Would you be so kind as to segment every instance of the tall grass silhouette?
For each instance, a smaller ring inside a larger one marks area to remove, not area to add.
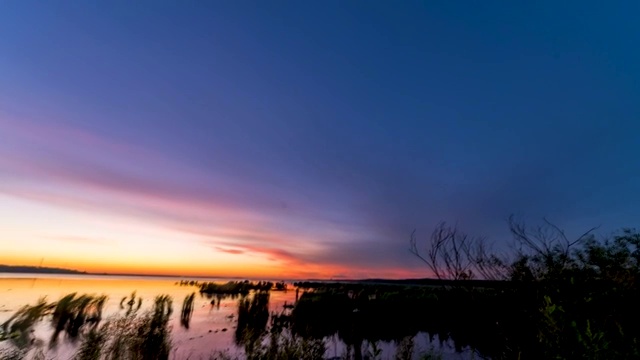
[[[194,310],[195,292],[186,296],[183,302],[181,312],[181,316],[180,321],[182,326],[187,329],[189,328],[191,318]]]

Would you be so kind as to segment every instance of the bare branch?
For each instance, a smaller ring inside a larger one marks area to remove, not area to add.
[[[416,241],[415,232],[412,234],[410,242],[411,246],[409,250],[421,260],[426,263],[435,276],[439,279],[462,280],[472,279],[474,276],[472,269],[474,265],[470,256],[469,256],[476,240],[458,230],[456,226],[450,226],[443,222],[437,225],[432,233],[429,241],[426,245],[426,250],[424,255],[419,251]]]
[[[514,237],[516,244],[519,245],[519,256],[524,265],[528,267],[532,275],[536,278],[543,278],[549,276],[554,276],[575,266],[575,262],[572,256],[572,247],[584,241],[597,228],[591,228],[576,239],[571,241],[563,230],[559,227],[545,218],[543,218],[544,224],[534,228],[528,227],[521,221],[516,221],[513,215],[509,217],[509,228]]]

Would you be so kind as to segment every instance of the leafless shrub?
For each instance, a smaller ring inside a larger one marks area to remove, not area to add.
[[[556,225],[545,219],[542,225],[534,226],[527,226],[523,220],[517,220],[512,214],[508,221],[510,231],[514,238],[517,252],[517,261],[512,268],[512,277],[520,277],[524,276],[534,279],[540,279],[556,275],[575,266],[575,258],[572,253],[573,249],[593,237],[593,232],[598,227],[593,227],[574,239],[569,239],[565,232]],[[521,270],[526,270],[528,274],[523,274]]]
[[[424,251],[419,250],[415,231],[411,234],[410,245],[410,252],[424,262],[438,279],[445,280],[468,280],[472,279],[501,280],[508,278],[510,271],[510,264],[507,258],[495,252],[484,237],[473,237],[461,231],[456,227],[442,222],[437,225],[425,247]]]
[[[426,251],[422,252],[418,247],[415,231],[411,234],[410,243],[410,252],[424,262],[438,279],[457,280],[466,280],[471,279],[475,276],[472,270],[473,264],[468,255],[473,245],[477,240],[458,230],[456,226],[449,226],[445,222],[441,222],[435,228],[426,247]]]

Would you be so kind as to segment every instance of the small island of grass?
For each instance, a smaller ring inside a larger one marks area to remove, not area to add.
[[[275,283],[266,281],[252,282],[247,280],[243,281],[231,281],[221,284],[210,282],[199,283],[200,293],[211,295],[217,294],[230,295],[242,295],[247,294],[252,291],[272,291],[270,290],[282,291],[287,289],[286,283],[282,282],[277,282]]]

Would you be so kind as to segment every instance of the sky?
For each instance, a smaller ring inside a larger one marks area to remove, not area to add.
[[[595,225],[600,237],[622,227],[636,227],[640,218],[640,3],[635,1],[498,2],[470,1],[179,1],[22,1],[0,1],[0,264],[57,266],[99,272],[293,278],[398,277],[430,276],[426,266],[408,252],[410,234],[415,228],[419,240],[426,239],[438,221],[448,221],[469,234],[485,237],[499,249],[507,249],[510,242],[506,220],[512,213],[534,223],[545,217],[575,235]]]

